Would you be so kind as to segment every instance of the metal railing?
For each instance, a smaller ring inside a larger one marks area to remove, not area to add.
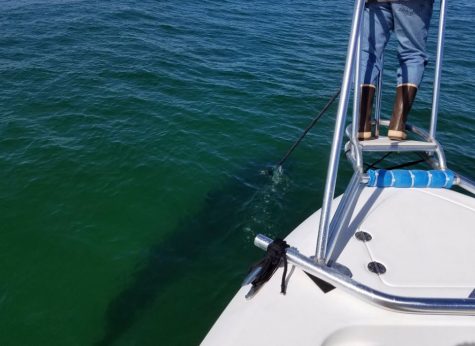
[[[429,132],[432,139],[435,139],[436,135],[436,128],[438,116],[440,85],[442,65],[445,32],[446,12],[446,0],[440,0],[440,6],[439,23],[437,44],[437,48],[435,70],[433,92],[432,108],[430,130]]]
[[[316,263],[311,259],[301,254],[294,248],[290,248],[286,250],[286,255],[289,262],[297,266],[310,274],[314,275],[332,285],[360,299],[375,305],[381,306],[391,310],[412,313],[437,314],[458,315],[475,315],[475,299],[471,298],[437,298],[415,297],[407,297],[394,295],[379,291],[360,283],[332,268],[328,266]],[[273,240],[262,235],[258,235],[254,242],[257,247],[265,250]]]
[[[331,150],[318,232],[315,258],[310,258],[301,254],[294,248],[287,249],[286,254],[289,261],[295,265],[329,283],[374,304],[398,311],[437,314],[475,315],[475,299],[463,298],[459,299],[412,297],[402,297],[381,292],[364,285],[337,271],[331,265],[340,234],[347,229],[359,197],[368,178],[363,169],[363,151],[367,149],[357,139],[359,111],[359,83],[360,37],[365,0],[355,0],[355,4],[347,55]],[[421,138],[423,142],[381,145],[373,151],[425,151],[430,165],[435,169],[447,170],[445,157],[442,147],[435,138],[438,112],[438,104],[445,29],[446,1],[441,0],[437,49],[430,130],[429,132],[412,125],[407,125],[406,129]],[[352,83],[354,79],[353,122],[345,129],[350,141],[345,145],[345,152],[355,171],[340,202],[332,219],[330,217],[334,195],[346,118]],[[379,77],[375,111],[376,129],[378,133],[380,125],[388,126],[389,121],[380,119],[382,68]],[[475,195],[475,182],[455,172],[455,184]],[[273,240],[259,234],[255,240],[255,245],[265,250]]]
[[[318,263],[326,263],[331,221],[330,214],[332,203],[334,196],[340,156],[349,101],[352,84],[354,85],[353,110],[351,129],[346,131],[350,141],[345,149],[348,153],[348,157],[353,166],[354,170],[362,176],[364,170],[363,155],[363,147],[359,142],[357,137],[358,133],[360,90],[360,78],[361,40],[365,0],[356,0],[355,5],[341,90],[341,94],[337,111],[335,127],[325,187],[318,233],[315,258]],[[436,154],[437,160],[435,166],[439,169],[447,169],[443,149],[436,139],[436,126],[438,114],[438,103],[440,91],[440,83],[444,41],[446,10],[446,0],[441,0],[440,5],[439,26],[437,44],[437,51],[434,82],[431,119],[429,132],[408,124],[405,129],[414,133],[427,143],[426,147],[419,145],[379,145],[372,148],[366,146],[365,151],[426,151],[428,155]],[[381,95],[383,74],[381,69],[378,80],[375,110],[375,132],[379,135],[380,125],[388,126],[388,122],[381,119]]]
[[[356,0],[355,5],[349,44],[343,78],[334,134],[331,149],[323,202],[316,249],[316,260],[324,263],[326,254],[328,238],[328,233],[330,221],[330,215],[331,207],[334,196],[340,154],[348,104],[354,67],[354,60],[356,48],[361,26],[365,1],[363,0]]]

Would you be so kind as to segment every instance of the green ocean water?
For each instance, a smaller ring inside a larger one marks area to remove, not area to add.
[[[263,254],[251,244],[256,233],[283,237],[320,206],[334,121],[335,107],[319,122],[284,167],[284,174],[273,180],[260,172],[278,161],[320,108],[338,88],[343,71],[352,8],[352,1],[242,1],[238,0],[126,1],[4,0],[0,2],[0,207],[0,345],[198,345],[236,291],[249,265]],[[438,139],[445,146],[449,167],[465,175],[474,177],[475,53],[475,4],[470,0],[449,2]],[[433,65],[429,66],[410,120],[424,128],[428,125]],[[396,64],[393,41],[387,54],[383,115],[387,117],[391,109]],[[349,177],[350,166],[343,162],[337,191],[341,194]],[[429,41],[433,63],[436,26],[432,27]],[[391,158],[389,164],[412,158]]]

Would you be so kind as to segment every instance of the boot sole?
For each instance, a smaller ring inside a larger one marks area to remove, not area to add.
[[[407,137],[406,133],[404,131],[390,130],[388,132],[388,137],[392,140],[405,140]]]
[[[372,138],[372,133],[370,132],[358,132],[358,140],[368,140]]]

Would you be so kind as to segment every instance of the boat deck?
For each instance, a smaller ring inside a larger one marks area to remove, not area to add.
[[[332,259],[349,268],[356,280],[373,288],[396,295],[413,296],[468,298],[475,288],[475,271],[470,263],[475,263],[475,253],[473,249],[475,242],[475,199],[450,190],[442,189],[423,189],[365,188],[355,209],[350,226],[339,240],[341,247],[336,249]],[[315,250],[312,245],[316,242],[316,229],[319,221],[319,211],[308,219],[286,238],[289,244],[296,245],[300,252],[310,257]],[[380,276],[367,269],[370,262],[377,262],[384,265],[386,272]],[[354,235],[358,232],[365,232],[371,236],[371,240],[366,242],[359,240]]]
[[[378,290],[399,295],[412,296],[468,298],[475,287],[475,272],[472,265],[475,261],[475,253],[472,249],[475,242],[475,199],[449,190],[417,189],[365,188],[361,195],[348,230],[340,241],[344,246],[334,251],[334,258],[338,264],[347,267],[355,280]],[[471,316],[421,315],[390,311],[363,301],[337,288],[325,293],[300,269],[290,267],[288,277],[287,295],[279,294],[282,269],[278,270],[270,281],[249,302],[244,298],[251,286],[242,287],[223,313],[204,341],[203,345],[400,345],[461,345],[475,342],[475,318]],[[317,211],[293,231],[286,239],[291,246],[298,248],[301,253],[310,256],[315,252],[316,233],[321,211]],[[379,261],[387,270],[379,276],[368,269],[368,262]],[[371,240],[366,242],[359,240],[354,236],[355,232],[366,232],[371,235]],[[335,209],[339,201],[339,197],[334,204]]]

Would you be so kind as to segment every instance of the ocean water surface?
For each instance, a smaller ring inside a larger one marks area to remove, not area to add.
[[[261,173],[278,161],[320,108],[337,91],[343,71],[353,1],[185,0],[181,1],[6,0],[0,1],[0,206],[0,345],[198,345],[236,291],[249,265],[263,254],[251,244],[256,233],[283,237],[320,206],[336,109],[331,108],[290,158],[277,180]],[[475,5],[472,0],[449,1],[444,71],[440,104],[439,140],[445,147],[449,166],[470,177],[475,170],[474,135],[475,73]],[[410,120],[421,126],[428,127],[433,66],[430,64]],[[387,51],[383,115],[390,115],[395,79],[394,41]],[[350,166],[342,161],[337,191],[342,193],[350,174]],[[429,37],[432,62],[438,11]],[[411,158],[395,157],[390,164]]]

